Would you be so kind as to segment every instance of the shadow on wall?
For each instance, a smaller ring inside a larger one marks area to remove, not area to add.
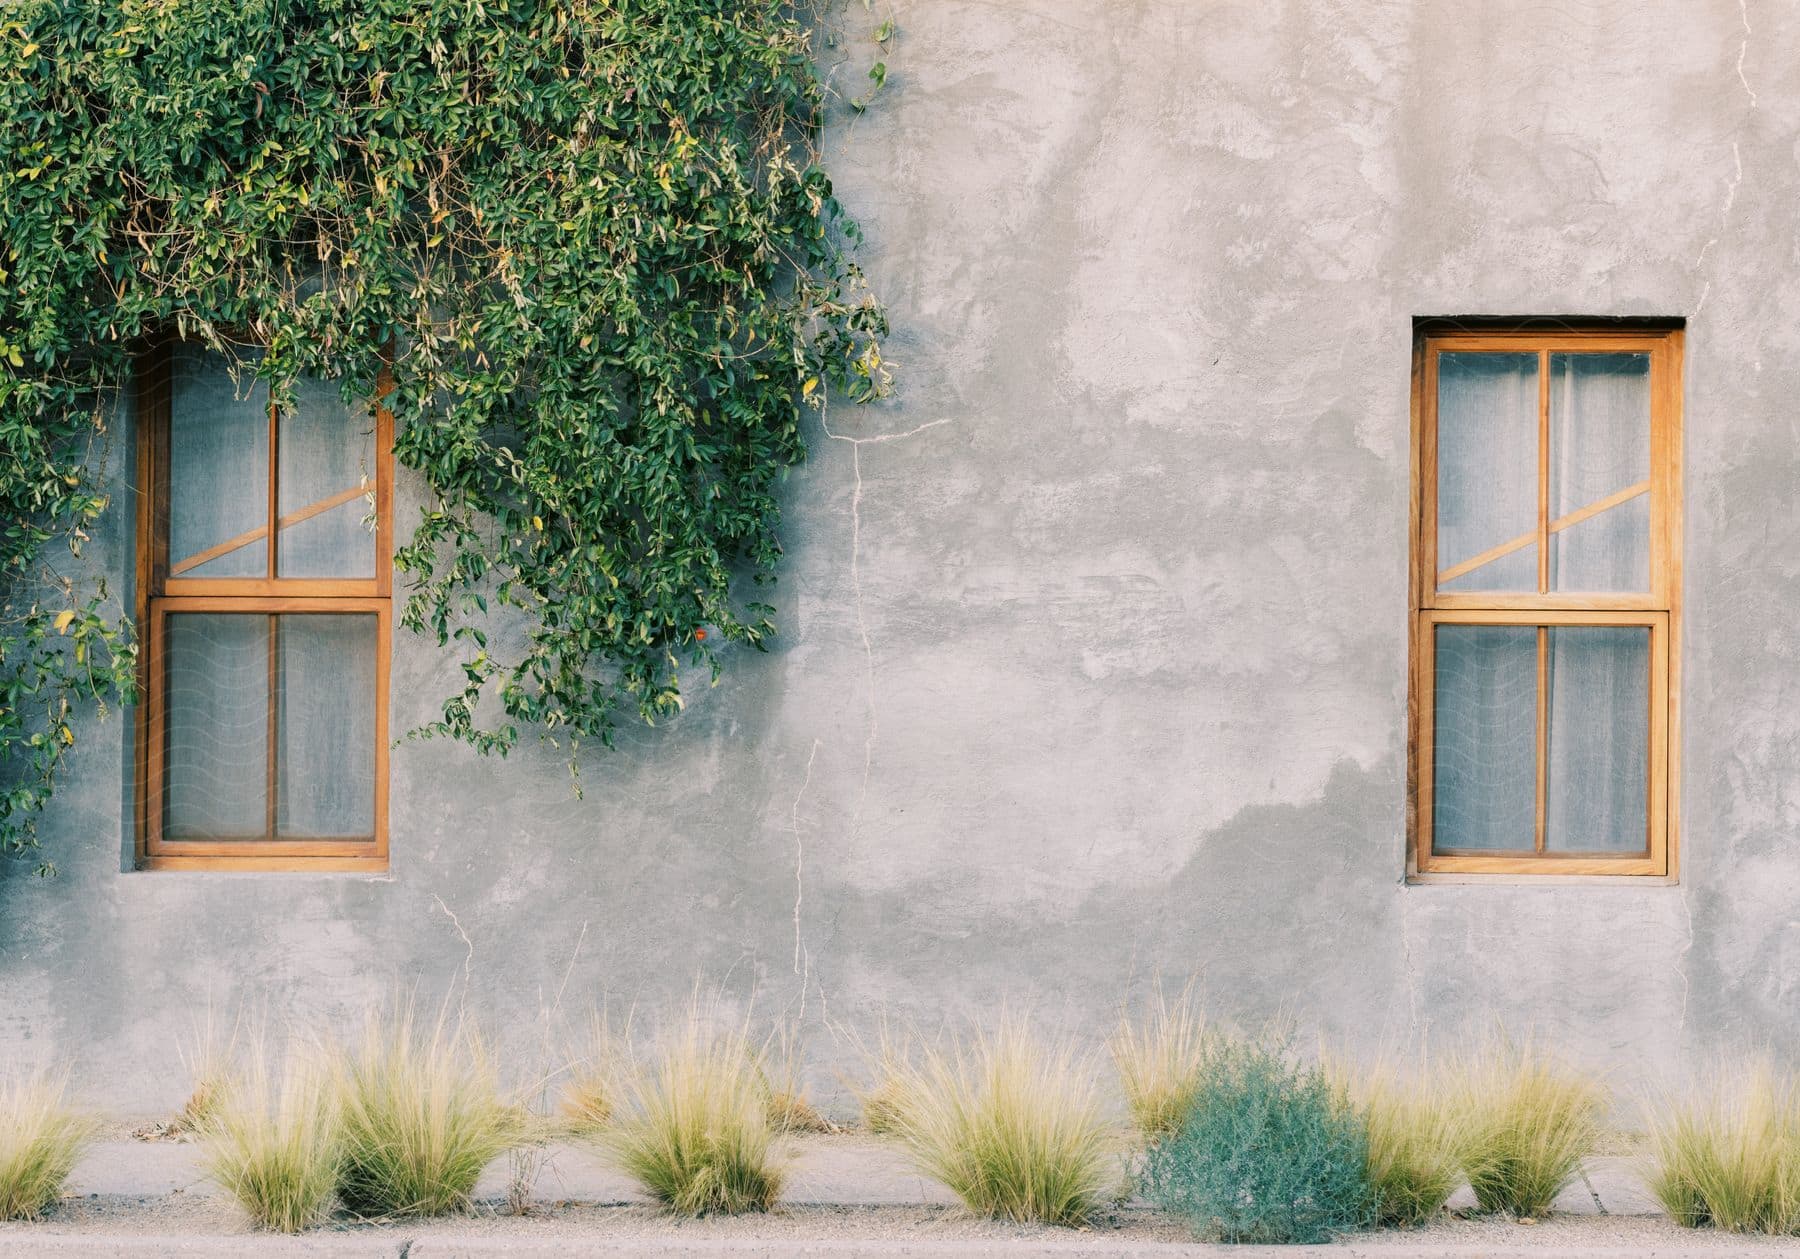
[[[1100,889],[1072,911],[1040,914],[1028,920],[1001,917],[968,886],[967,871],[901,892],[851,895],[837,922],[832,949],[850,952],[850,972],[889,967],[909,1013],[930,1024],[949,1013],[941,1003],[945,976],[955,976],[971,1015],[1015,995],[1044,1006],[1068,1005],[1061,1015],[1100,1033],[1136,987],[1198,975],[1207,1009],[1252,1027],[1290,1016],[1308,1036],[1313,1026],[1334,1033],[1347,1020],[1359,1039],[1408,1029],[1404,1002],[1392,1027],[1386,1018],[1404,977],[1398,896],[1403,860],[1398,769],[1387,762],[1370,772],[1347,758],[1336,764],[1319,798],[1301,805],[1251,805],[1198,840],[1186,864],[1162,884],[1116,884]]]

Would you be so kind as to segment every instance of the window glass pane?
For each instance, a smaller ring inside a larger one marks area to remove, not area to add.
[[[1550,851],[1644,852],[1647,848],[1647,803],[1649,780],[1649,702],[1650,630],[1645,626],[1618,627],[1554,627],[1549,630],[1547,692],[1548,696],[1546,849]]]
[[[368,838],[373,834],[374,800],[377,618],[371,614],[293,614],[278,617],[279,699],[277,746],[277,832],[280,837]]]
[[[177,614],[169,615],[166,622],[164,835],[170,839],[212,839],[262,836],[266,831],[268,660],[268,616],[263,614]]]
[[[1439,581],[1444,591],[1534,591],[1538,590],[1536,537],[1538,513],[1538,355],[1531,353],[1445,353],[1438,357],[1437,564],[1440,574],[1515,541],[1518,547],[1463,574]]]
[[[1536,829],[1536,747],[1537,631],[1535,627],[1442,624],[1435,627],[1432,849],[1535,850]]]
[[[1637,488],[1647,491],[1650,474],[1650,357],[1647,353],[1591,354],[1552,354],[1551,360],[1550,421],[1550,514],[1552,523]],[[1560,591],[1647,591],[1650,577],[1650,498],[1646,491],[1551,534],[1550,589]]]
[[[375,446],[373,417],[364,406],[345,406],[337,382],[303,379],[297,382],[295,408],[281,416],[278,440],[278,512],[283,523],[277,544],[278,575],[286,577],[369,577],[375,574],[375,552],[373,531]]]
[[[246,352],[239,360],[239,380],[233,378],[231,360],[193,345],[180,343],[171,351],[169,460],[169,575],[182,578],[261,577],[267,574],[266,532],[268,496],[268,393],[264,383],[246,378],[258,355]],[[221,552],[197,563],[210,552]]]

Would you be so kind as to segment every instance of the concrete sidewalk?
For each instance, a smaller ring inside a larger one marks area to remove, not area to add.
[[[1800,1254],[1800,1243],[1684,1231],[1661,1219],[1627,1158],[1602,1158],[1559,1200],[1559,1215],[1530,1228],[1503,1220],[1445,1220],[1420,1231],[1363,1234],[1335,1245],[1300,1247],[1220,1246],[1189,1243],[1179,1222],[1136,1207],[1119,1210],[1084,1231],[977,1221],[957,1210],[947,1190],[915,1173],[895,1147],[852,1134],[794,1139],[792,1173],[779,1210],[770,1216],[684,1220],[656,1213],[629,1181],[588,1150],[570,1144],[550,1147],[533,1183],[537,1209],[522,1217],[496,1213],[513,1171],[504,1159],[488,1170],[476,1192],[482,1205],[471,1215],[373,1225],[337,1222],[296,1238],[252,1234],[235,1206],[206,1179],[198,1146],[172,1142],[107,1141],[96,1145],[76,1170],[63,1202],[40,1224],[0,1225],[0,1256],[115,1259],[320,1256],[324,1259],[975,1259],[1433,1259],[1546,1259],[1547,1255],[1575,1259],[1712,1259],[1725,1254]]]
[[[957,1200],[943,1186],[918,1174],[895,1146],[855,1134],[797,1138],[793,1143],[794,1156],[783,1202],[796,1205],[855,1206],[953,1205]],[[174,1194],[217,1196],[220,1191],[206,1179],[198,1146],[180,1142],[107,1141],[94,1146],[70,1178],[66,1195],[146,1198]],[[581,1146],[560,1144],[550,1146],[534,1182],[535,1201],[631,1205],[649,1202],[630,1179]],[[1627,1158],[1603,1157],[1592,1160],[1585,1175],[1559,1197],[1555,1208],[1561,1214],[1628,1216],[1660,1213]],[[511,1174],[506,1160],[491,1165],[476,1189],[477,1200],[503,1200]],[[1452,1206],[1473,1205],[1466,1189]]]

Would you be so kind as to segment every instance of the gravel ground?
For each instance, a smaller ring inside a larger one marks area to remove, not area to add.
[[[523,1216],[506,1215],[496,1204],[481,1204],[468,1215],[373,1225],[340,1216],[315,1234],[373,1238],[501,1240],[580,1238],[593,1242],[666,1240],[672,1243],[816,1241],[834,1242],[991,1243],[999,1253],[1036,1242],[1079,1251],[1085,1243],[1103,1251],[1119,1244],[1191,1242],[1185,1227],[1148,1209],[1126,1208],[1104,1214],[1080,1230],[979,1220],[949,1206],[824,1206],[784,1208],[763,1216],[682,1219],[645,1206],[544,1205]],[[1527,1226],[1503,1219],[1451,1218],[1421,1228],[1357,1234],[1345,1240],[1344,1250],[1378,1253],[1388,1248],[1442,1248],[1447,1252],[1490,1254],[1527,1250],[1551,1256],[1595,1249],[1640,1253],[1800,1254],[1800,1244],[1792,1239],[1753,1238],[1682,1229],[1654,1216],[1558,1216]],[[73,1237],[250,1237],[241,1216],[226,1202],[214,1196],[175,1194],[150,1198],[99,1196],[64,1201],[37,1224],[0,1224],[0,1253],[15,1253],[32,1240]]]

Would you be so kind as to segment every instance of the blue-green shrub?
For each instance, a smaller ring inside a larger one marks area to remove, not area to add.
[[[1141,1170],[1141,1191],[1156,1206],[1187,1220],[1201,1236],[1228,1242],[1307,1243],[1326,1241],[1332,1232],[1358,1227],[1370,1219],[1372,1198],[1366,1175],[1367,1136],[1360,1117],[1335,1104],[1330,1086],[1317,1070],[1298,1068],[1269,1046],[1224,1041],[1209,1047],[1192,1104],[1178,1132],[1148,1148]]]

